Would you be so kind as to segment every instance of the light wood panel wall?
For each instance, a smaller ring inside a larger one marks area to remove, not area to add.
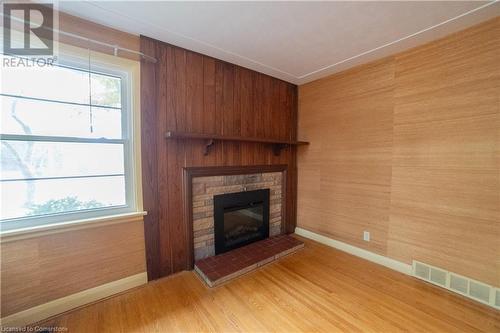
[[[310,148],[298,148],[298,226],[409,263],[414,259],[429,263],[500,287],[500,18],[490,21],[439,40],[385,59],[349,70],[299,87],[299,138],[311,141]],[[363,230],[371,231],[372,241],[362,241]]]
[[[136,221],[70,231],[1,243],[1,318],[6,316],[66,296],[91,288],[146,271],[145,260],[143,222]]]
[[[298,225],[314,231],[325,232],[337,239],[380,253],[386,253],[388,222],[389,224],[392,141],[394,63],[391,57],[323,80],[299,87],[299,136],[310,141],[309,147],[299,147],[300,165],[300,176],[298,180]],[[367,243],[362,241],[363,229],[372,231],[373,242]]]
[[[500,286],[500,199],[500,109],[500,19],[491,22],[396,56],[396,88],[395,93],[392,198],[389,246],[388,255],[400,260],[408,261],[412,258],[449,269]]]

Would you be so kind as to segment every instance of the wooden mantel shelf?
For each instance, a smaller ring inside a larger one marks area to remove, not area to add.
[[[281,150],[289,146],[308,145],[310,142],[300,141],[279,140],[273,139],[261,138],[249,137],[233,136],[229,136],[213,134],[191,133],[183,132],[167,131],[165,135],[165,139],[174,139],[197,140],[206,140],[204,155],[208,155],[210,147],[213,145],[215,141],[228,141],[264,143],[273,145],[275,155],[280,155]]]

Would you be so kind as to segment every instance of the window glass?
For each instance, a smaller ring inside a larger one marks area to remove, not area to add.
[[[124,79],[114,71],[107,73],[105,68],[89,72],[85,63],[80,66],[59,66],[32,68],[26,67],[2,68],[0,92],[0,123],[1,144],[0,148],[1,226],[8,229],[20,218],[33,220],[34,224],[43,221],[60,220],[61,216],[80,214],[77,218],[85,218],[86,214],[108,215],[126,209],[132,210],[129,194],[131,181],[128,167],[131,157],[127,152],[130,146],[126,110],[124,106]]]
[[[3,66],[2,69],[2,93],[10,95],[52,100],[67,102],[89,104],[90,88],[88,71],[73,69],[67,67],[57,66],[31,67],[18,66],[14,67]]]
[[[102,138],[117,139],[122,137],[121,109],[85,106],[46,101],[40,101],[15,97],[0,96],[2,129],[2,134],[26,134],[48,136],[69,136],[87,138]]]
[[[67,179],[48,179],[24,181],[11,181],[3,182],[1,191],[2,193],[2,218],[9,219],[23,217],[51,215],[49,214],[64,213],[125,205],[126,203],[124,189],[125,185],[123,176],[116,176],[112,177],[71,178]]]
[[[39,142],[2,140],[1,153],[2,155],[0,172],[2,180],[20,179],[64,177],[73,177],[116,174],[124,175],[124,153],[122,144],[82,143],[66,142]]]

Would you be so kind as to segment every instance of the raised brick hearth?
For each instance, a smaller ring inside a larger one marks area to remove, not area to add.
[[[267,173],[198,177],[194,177],[192,181],[192,209],[193,231],[194,257],[195,261],[215,255],[214,238],[214,207],[213,196],[220,194],[231,193],[263,189],[270,189],[269,222],[269,236],[275,236],[282,233],[282,172],[267,172]]]
[[[215,256],[208,257],[195,262],[195,270],[210,287],[213,287],[234,278],[251,271],[261,266],[269,263],[281,257],[304,247],[304,243],[301,241],[288,235],[278,235],[280,236],[271,237],[231,251]]]

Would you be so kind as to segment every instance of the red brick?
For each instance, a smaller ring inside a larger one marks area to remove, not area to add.
[[[200,260],[195,263],[196,267],[209,279],[212,285],[217,285],[217,281],[223,281],[224,278],[230,275],[238,276],[237,272],[241,271],[242,274],[249,270],[246,269],[258,263],[264,264],[273,261],[280,253],[287,252],[296,247],[304,243],[288,235],[281,235],[269,238],[226,253]]]

